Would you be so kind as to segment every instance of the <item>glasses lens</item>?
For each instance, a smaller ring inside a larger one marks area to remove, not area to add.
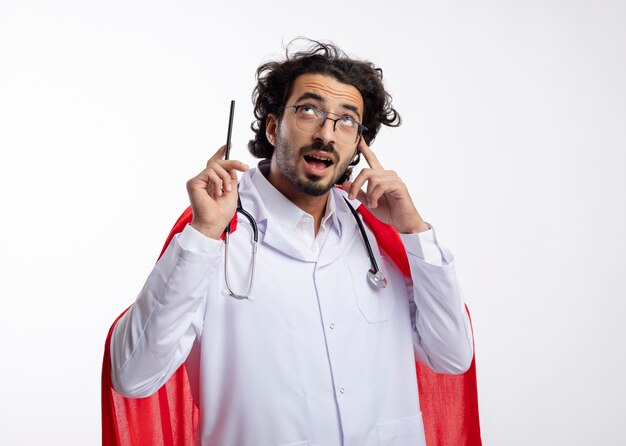
[[[338,141],[345,143],[352,143],[356,141],[358,135],[359,127],[357,123],[352,119],[348,117],[343,117],[336,122],[335,131]]]
[[[313,107],[309,106],[303,106],[296,109],[296,124],[298,128],[302,131],[309,133],[313,133],[319,129],[321,125],[324,120],[324,116],[321,111]]]
[[[312,106],[301,106],[296,109],[296,127],[303,132],[312,134],[319,130],[324,120],[324,115],[322,111]],[[353,144],[358,138],[359,127],[358,123],[348,116],[338,118],[334,125],[335,135],[337,141],[344,144]],[[329,119],[333,123],[334,119]]]

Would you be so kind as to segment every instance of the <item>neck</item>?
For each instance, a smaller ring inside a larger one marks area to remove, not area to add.
[[[317,196],[309,195],[301,192],[292,185],[280,172],[277,166],[263,165],[259,164],[260,170],[263,174],[274,187],[299,208],[313,217],[315,234],[317,234],[321,225],[322,218],[325,214],[329,191],[321,195]]]

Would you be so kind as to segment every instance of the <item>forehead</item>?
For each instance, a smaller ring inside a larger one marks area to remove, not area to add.
[[[352,85],[341,82],[333,77],[319,74],[304,74],[297,77],[294,82],[288,105],[297,100],[307,93],[312,93],[324,98],[322,102],[327,103],[332,106],[344,106],[355,107],[362,116],[364,104],[362,96],[358,89]]]

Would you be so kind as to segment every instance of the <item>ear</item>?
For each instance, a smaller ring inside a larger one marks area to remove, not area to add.
[[[269,113],[267,117],[266,124],[266,137],[269,142],[273,146],[275,146],[277,129],[278,123],[276,115],[273,113]]]

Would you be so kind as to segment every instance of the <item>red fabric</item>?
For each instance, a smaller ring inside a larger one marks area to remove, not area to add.
[[[104,446],[184,446],[197,444],[198,409],[193,400],[184,363],[156,393],[146,398],[133,399],[120,396],[112,387],[110,373],[111,364],[109,347],[112,331],[121,314],[110,328],[105,344],[102,375],[102,441]],[[469,370],[462,375],[448,375],[435,373],[425,365],[416,362],[416,371],[427,446],[481,446],[476,378],[475,357]],[[357,209],[374,233],[379,245],[395,263],[406,277],[410,274],[408,260],[399,235],[394,228],[377,220],[363,205]],[[160,255],[164,252],[174,235],[182,231],[193,215],[189,206],[183,213],[173,227],[165,243]],[[231,222],[231,232],[236,229],[236,214]]]
[[[106,340],[102,375],[102,445],[107,446],[156,446],[195,445],[197,441],[198,409],[194,403],[184,365],[180,367],[168,381],[152,396],[145,398],[125,398],[113,390],[110,374],[111,365],[109,344],[114,323],[110,330]]]

